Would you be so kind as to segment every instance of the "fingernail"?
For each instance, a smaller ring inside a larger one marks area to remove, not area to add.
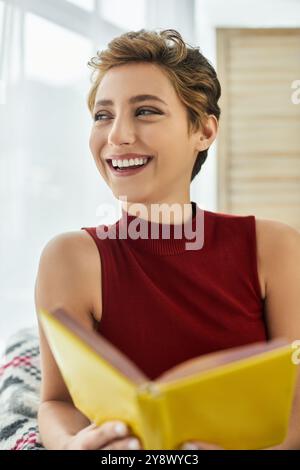
[[[140,445],[138,440],[136,439],[131,439],[128,444],[128,448],[133,450],[140,449]]]
[[[192,443],[185,443],[181,448],[181,449],[186,450],[198,450],[198,446]]]
[[[126,425],[124,423],[120,422],[114,426],[114,430],[115,432],[118,436],[122,436],[126,435],[128,430]]]

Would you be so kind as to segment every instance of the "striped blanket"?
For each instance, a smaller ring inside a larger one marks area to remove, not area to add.
[[[17,333],[10,337],[6,344],[5,350],[0,363],[0,450],[45,450],[40,440],[37,421],[37,416],[41,378],[40,367],[39,342],[37,326],[20,330]]]

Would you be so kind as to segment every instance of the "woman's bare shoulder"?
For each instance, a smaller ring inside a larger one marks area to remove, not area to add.
[[[288,249],[290,243],[294,243],[300,240],[300,231],[290,225],[279,221],[268,219],[256,218],[257,234],[258,241],[263,248],[268,254],[272,249],[277,248]]]
[[[97,321],[100,321],[101,315],[101,262],[97,247],[91,236],[85,230],[78,230],[61,233],[56,235],[49,240],[44,247],[41,254],[39,270],[43,270],[45,278],[52,279],[57,289],[62,289],[61,297],[67,296],[69,290],[72,290],[72,294],[77,304],[84,305],[90,310]]]
[[[268,278],[274,271],[275,263],[279,266],[286,256],[291,256],[299,250],[300,244],[300,232],[292,226],[282,222],[270,219],[256,218],[257,255],[258,259],[258,268],[262,291],[265,295]]]

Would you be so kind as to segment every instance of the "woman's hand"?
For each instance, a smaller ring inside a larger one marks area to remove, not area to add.
[[[204,442],[200,441],[196,441],[192,440],[194,441],[187,441],[180,445],[179,450],[226,450],[214,444]]]
[[[225,449],[214,444],[204,442],[196,441],[187,441],[189,442],[185,442],[177,449],[180,450],[225,450]],[[261,449],[262,450],[281,450],[285,449],[284,444],[280,444],[278,445]]]
[[[142,449],[141,443],[137,437],[131,434],[131,432],[126,423],[119,421],[108,421],[99,426],[93,423],[79,431],[79,432],[70,439],[65,447],[65,450],[121,450],[133,450]]]

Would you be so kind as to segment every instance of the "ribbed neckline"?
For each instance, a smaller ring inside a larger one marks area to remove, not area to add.
[[[191,201],[192,207],[192,215],[185,223],[175,224],[168,224],[158,223],[146,220],[128,213],[122,208],[122,215],[116,224],[117,237],[123,242],[128,244],[132,248],[158,255],[173,255],[183,253],[189,251],[192,243],[196,247],[196,227],[197,229],[197,235],[201,237],[202,229],[204,221],[204,215],[205,211],[198,206],[195,201]],[[130,235],[130,230],[134,230],[138,238],[134,238]],[[142,233],[144,238],[140,237]],[[191,248],[194,250],[197,248]]]

